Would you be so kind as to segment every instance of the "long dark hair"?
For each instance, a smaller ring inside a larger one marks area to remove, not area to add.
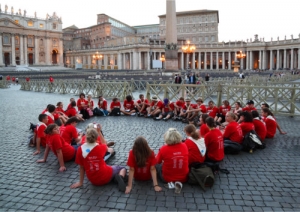
[[[138,167],[143,167],[145,166],[148,159],[151,156],[152,152],[152,151],[149,146],[145,138],[140,136],[138,137],[137,137],[134,143],[133,148],[132,150],[135,158],[136,163]]]
[[[51,124],[49,125],[48,125],[44,132],[46,133],[44,134],[49,134],[47,135],[52,134],[53,129],[59,126],[56,124]]]

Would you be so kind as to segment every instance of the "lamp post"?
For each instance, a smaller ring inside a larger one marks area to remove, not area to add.
[[[242,62],[243,59],[246,58],[246,54],[241,51],[239,51],[239,54],[238,52],[236,56],[239,60],[240,58],[241,63],[240,61],[240,65],[243,65]],[[243,69],[243,66],[240,67]]]
[[[191,45],[189,40],[188,42],[187,40],[187,45],[183,45],[182,48],[182,52],[187,54],[187,69],[189,69],[189,61],[190,63],[189,58],[189,54],[195,52],[196,48],[195,45]]]
[[[164,65],[163,65],[165,61],[165,56],[163,54],[160,58],[160,59],[162,63],[162,70],[164,67]]]
[[[98,61],[98,60],[102,60],[103,57],[104,56],[99,53],[98,52],[97,50],[96,54],[93,55],[93,60]],[[98,64],[97,63],[96,61],[96,68]]]

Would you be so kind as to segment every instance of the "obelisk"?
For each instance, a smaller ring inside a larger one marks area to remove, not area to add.
[[[165,66],[166,71],[178,71],[178,59],[177,38],[177,28],[176,7],[176,1],[174,0],[166,0],[166,36],[165,57],[165,62],[166,68]]]

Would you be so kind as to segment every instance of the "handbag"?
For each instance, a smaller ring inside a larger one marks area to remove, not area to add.
[[[214,175],[211,168],[204,164],[196,168],[195,167],[191,167],[190,170],[188,177],[188,183],[191,184],[199,184],[201,188],[205,191],[206,189],[206,187],[212,187],[214,183]]]
[[[93,111],[89,108],[86,109],[89,115],[89,116],[93,116]]]

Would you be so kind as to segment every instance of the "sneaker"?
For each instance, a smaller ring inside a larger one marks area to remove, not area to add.
[[[177,116],[175,116],[172,118],[175,122],[177,120]]]
[[[175,192],[176,194],[180,194],[181,191],[183,186],[181,182],[176,181],[175,184]]]
[[[156,120],[161,120],[161,118],[157,117],[156,116]]]
[[[115,142],[108,142],[107,145],[109,147],[114,146]]]
[[[115,175],[115,180],[117,181],[119,190],[123,192],[125,192],[126,188],[126,185],[124,181],[124,177],[118,174]]]
[[[132,113],[131,116],[135,116],[136,114],[137,113]]]
[[[168,119],[164,118],[163,119],[164,121],[168,121]]]

